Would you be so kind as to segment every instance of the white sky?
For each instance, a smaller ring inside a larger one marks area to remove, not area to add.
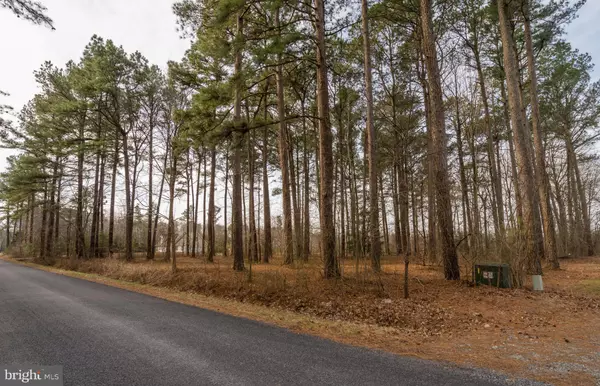
[[[180,60],[190,45],[189,41],[180,39],[176,26],[176,20],[171,8],[175,0],[40,0],[48,9],[48,14],[54,20],[55,31],[17,18],[10,12],[0,8],[0,90],[10,93],[10,97],[0,97],[0,104],[11,105],[16,113],[38,92],[33,73],[44,62],[48,60],[61,67],[70,60],[76,61],[82,56],[84,48],[94,34],[113,41],[118,45],[122,45],[127,52],[139,51],[152,63],[164,68],[168,60]],[[15,152],[0,148],[0,173],[6,166],[6,157]],[[271,198],[273,218],[281,213],[278,206],[280,196]],[[223,189],[220,185],[217,190],[215,198],[218,206],[222,206]],[[176,217],[186,208],[181,198],[176,204]],[[273,177],[271,189],[276,188],[279,184]],[[165,212],[167,208],[163,201],[161,212]],[[222,213],[218,222],[222,223]],[[154,192],[158,192],[157,185]]]
[[[168,60],[180,60],[190,42],[179,39],[174,16],[171,9],[174,0],[42,0],[55,24],[55,31],[17,18],[10,12],[0,7],[0,90],[10,93],[10,97],[1,97],[0,104],[12,105],[17,113],[26,102],[30,100],[37,90],[33,75],[43,62],[49,60],[60,67],[70,60],[78,60],[81,56],[84,48],[94,34],[113,40],[118,45],[122,45],[127,52],[140,51],[152,63],[164,67]],[[7,150],[0,150],[0,171],[5,167]]]
[[[175,0],[43,0],[55,22],[56,32],[17,18],[10,12],[0,8],[0,89],[12,95],[0,99],[0,103],[11,105],[18,111],[36,92],[36,85],[32,74],[44,61],[49,60],[60,66],[70,60],[79,59],[85,46],[94,34],[114,40],[116,44],[121,45],[129,52],[138,50],[149,59],[151,63],[164,66],[168,60],[179,60],[189,45],[188,41],[181,40],[176,30],[175,18],[170,8]],[[600,61],[600,43],[597,38],[600,34],[600,0],[589,0],[580,12],[580,16],[568,29],[568,40],[581,51],[590,53],[595,61]],[[5,150],[0,150],[0,171],[5,167],[5,157],[10,153]]]
[[[590,54],[597,65],[600,65],[600,42],[597,40],[600,35],[600,0],[587,0],[587,4],[584,5],[578,14],[580,16],[567,28],[567,40],[576,48],[582,52],[586,52]],[[596,70],[594,78],[598,78],[599,70]]]

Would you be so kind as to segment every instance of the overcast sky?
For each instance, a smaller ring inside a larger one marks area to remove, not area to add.
[[[94,34],[111,39],[118,45],[122,45],[127,52],[140,51],[151,63],[165,67],[168,60],[180,60],[190,42],[179,39],[174,16],[171,9],[174,0],[42,0],[55,23],[55,31],[19,19],[5,9],[0,8],[0,90],[10,93],[10,97],[0,97],[0,104],[7,104],[13,106],[17,112],[37,91],[33,73],[45,61],[49,60],[60,67],[70,60],[76,60],[80,58],[86,45]],[[4,169],[7,150],[0,150],[0,170]]]
[[[12,95],[1,98],[0,103],[12,105],[17,111],[36,93],[36,85],[32,74],[44,61],[49,60],[60,66],[70,60],[79,59],[85,46],[94,34],[114,40],[116,44],[123,45],[127,52],[139,51],[153,63],[164,67],[167,61],[180,59],[188,46],[188,42],[180,39],[176,30],[175,18],[171,10],[174,0],[43,0],[55,22],[56,32],[17,18],[10,12],[0,8],[0,89]],[[590,53],[596,63],[600,63],[600,0],[588,0],[579,17],[568,29],[568,40],[581,51]],[[0,170],[4,167],[6,151],[0,150]],[[596,71],[596,78],[600,71]]]
[[[179,60],[190,43],[180,39],[176,30],[175,18],[170,8],[174,1],[168,0],[41,0],[49,9],[49,15],[54,19],[56,30],[52,31],[17,18],[7,10],[0,9],[0,51],[2,59],[0,66],[0,88],[12,95],[8,100],[15,108],[21,106],[29,100],[37,89],[32,74],[44,61],[49,60],[60,67],[70,60],[76,60],[80,58],[86,45],[94,34],[113,40],[118,45],[123,45],[127,52],[140,51],[152,63],[164,66],[168,60]]]

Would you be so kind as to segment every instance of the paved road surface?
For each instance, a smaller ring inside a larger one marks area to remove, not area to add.
[[[497,385],[514,384],[503,377],[481,370],[470,370],[348,346],[325,340],[299,334],[257,322],[180,304],[87,281],[0,261],[0,364],[64,365],[65,384],[78,386],[109,385],[173,386],[180,385],[463,385]],[[521,380],[518,384],[531,384]]]

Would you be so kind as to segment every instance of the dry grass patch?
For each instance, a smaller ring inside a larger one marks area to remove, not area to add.
[[[580,283],[583,289],[591,294],[598,295],[600,295],[600,280],[584,280]]]

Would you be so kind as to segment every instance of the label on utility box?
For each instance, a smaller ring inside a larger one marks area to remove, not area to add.
[[[501,288],[511,288],[511,276],[510,265],[503,263],[499,263],[491,262],[489,263],[482,263],[474,264],[473,269],[473,282],[477,285],[489,285]]]

